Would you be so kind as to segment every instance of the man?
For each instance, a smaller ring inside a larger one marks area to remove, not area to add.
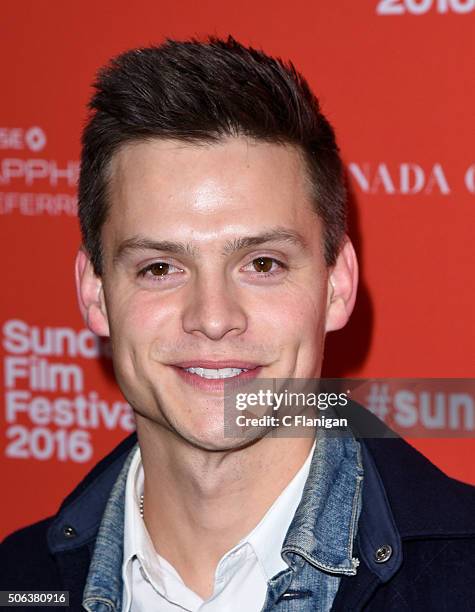
[[[472,488],[447,478],[402,440],[363,440],[356,436],[274,437],[271,428],[247,438],[223,436],[225,379],[238,385],[263,379],[311,379],[320,376],[325,333],[344,327],[354,306],[358,263],[346,230],[345,192],[335,135],[303,78],[292,67],[231,40],[175,42],[122,54],[100,72],[91,104],[92,115],[84,132],[79,197],[83,244],[76,261],[79,306],[91,331],[110,338],[117,381],[136,415],[138,445],[132,435],[94,469],[64,503],[56,516],[10,536],[3,545],[2,589],[69,589],[72,609],[103,610],[303,611],[310,610],[474,610],[475,596],[470,582],[475,566],[475,497]]]

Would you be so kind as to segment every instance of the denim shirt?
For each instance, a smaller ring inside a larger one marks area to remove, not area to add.
[[[284,540],[281,554],[288,567],[269,580],[267,594],[262,612],[274,611],[285,612],[328,612],[331,608],[342,575],[355,576],[359,562],[352,554],[361,507],[361,495],[363,472],[360,444],[352,436],[338,437],[325,436],[324,430],[320,430],[302,498]],[[125,489],[128,471],[136,447],[128,455],[109,497],[98,534],[83,597],[83,607],[90,612],[122,612],[122,569],[124,526]]]

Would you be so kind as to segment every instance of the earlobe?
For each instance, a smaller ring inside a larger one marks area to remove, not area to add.
[[[75,268],[76,289],[80,310],[87,327],[94,333],[99,336],[109,336],[109,327],[102,282],[101,278],[95,275],[91,261],[84,249],[80,248],[76,257]]]
[[[326,327],[326,332],[340,329],[346,324],[353,310],[355,302],[358,282],[358,265],[356,255],[350,239],[346,237],[335,264],[330,272],[328,282],[328,293]]]

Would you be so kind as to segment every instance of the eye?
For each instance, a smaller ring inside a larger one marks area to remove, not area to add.
[[[268,257],[260,257],[253,260],[252,263],[254,270],[257,272],[269,273],[272,269],[275,262],[277,261],[272,258]]]
[[[143,277],[147,277],[162,278],[170,275],[177,272],[179,273],[184,271],[167,262],[159,261],[158,262],[154,262],[139,271],[139,276]]]
[[[280,261],[272,257],[266,256],[261,256],[256,258],[255,258],[243,268],[244,271],[248,271],[255,274],[256,277],[264,277],[277,275],[285,269],[287,269],[286,265]]]

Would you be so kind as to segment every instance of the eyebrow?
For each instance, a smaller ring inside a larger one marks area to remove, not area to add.
[[[250,247],[262,245],[271,242],[287,242],[296,245],[306,251],[308,248],[307,242],[301,234],[293,230],[289,230],[284,228],[277,228],[262,233],[255,236],[241,237],[227,242],[223,250],[223,255],[228,255],[237,251],[245,249]]]
[[[184,255],[195,257],[197,253],[196,248],[189,243],[184,243],[173,241],[158,241],[139,236],[135,236],[121,242],[118,246],[114,254],[113,261],[115,263],[121,259],[127,252],[132,251],[152,250]]]
[[[226,242],[223,251],[223,255],[229,255],[243,249],[266,244],[270,242],[287,242],[295,245],[306,251],[308,248],[307,242],[301,234],[293,230],[282,228],[276,228],[253,236],[244,236]],[[157,241],[138,235],[123,241],[118,245],[113,258],[114,263],[121,259],[127,252],[142,250],[151,250],[183,255],[193,258],[197,256],[199,249],[190,243],[186,243],[166,240],[164,241]]]

